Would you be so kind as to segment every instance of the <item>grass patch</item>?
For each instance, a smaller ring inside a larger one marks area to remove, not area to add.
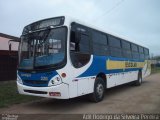
[[[40,97],[28,96],[24,95],[20,95],[17,91],[16,81],[6,81],[4,82],[0,82],[0,108],[5,107],[7,107],[14,104],[17,104],[26,102],[40,99]]]
[[[152,74],[156,73],[160,73],[160,67],[152,67],[151,72]]]

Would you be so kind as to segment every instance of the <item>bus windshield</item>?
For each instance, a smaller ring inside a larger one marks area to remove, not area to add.
[[[19,48],[20,50],[19,59],[20,57],[19,68],[20,69],[38,69],[42,68],[51,67],[55,66],[63,62],[65,58],[66,49],[65,45],[67,37],[66,36],[67,29],[64,27],[61,27],[57,28],[52,28],[38,31],[26,34],[27,35],[22,35],[21,39],[21,43]]]

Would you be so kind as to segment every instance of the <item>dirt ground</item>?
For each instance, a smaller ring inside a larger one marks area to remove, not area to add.
[[[45,98],[41,100],[28,103],[25,103],[11,106],[8,108],[4,108],[0,109],[0,114],[6,113],[13,114],[80,114],[93,113],[91,114],[98,113],[159,113],[160,115],[160,74],[153,74],[144,80],[142,85],[138,87],[132,86],[128,84],[126,85],[120,86],[110,89],[106,90],[105,97],[103,101],[99,103],[93,103],[87,100],[85,96],[67,100],[61,100],[47,99]]]

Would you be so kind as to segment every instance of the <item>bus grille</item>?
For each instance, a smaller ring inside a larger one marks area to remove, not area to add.
[[[24,92],[32,93],[37,94],[46,94],[48,93],[44,91],[40,91],[30,90],[24,90]]]

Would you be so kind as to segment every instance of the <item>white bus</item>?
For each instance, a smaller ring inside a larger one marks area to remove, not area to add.
[[[142,79],[150,74],[151,70],[150,63],[148,62],[149,54],[149,50],[146,48],[109,33],[93,27],[88,25],[69,18],[65,16],[56,17],[39,21],[26,26],[23,31],[19,48],[19,63],[17,73],[17,84],[19,93],[21,94],[37,96],[60,99],[66,99],[73,98],[78,96],[87,95],[95,102],[99,102],[103,100],[104,96],[105,89],[113,87],[127,83],[132,82],[136,85],[141,85]]]

